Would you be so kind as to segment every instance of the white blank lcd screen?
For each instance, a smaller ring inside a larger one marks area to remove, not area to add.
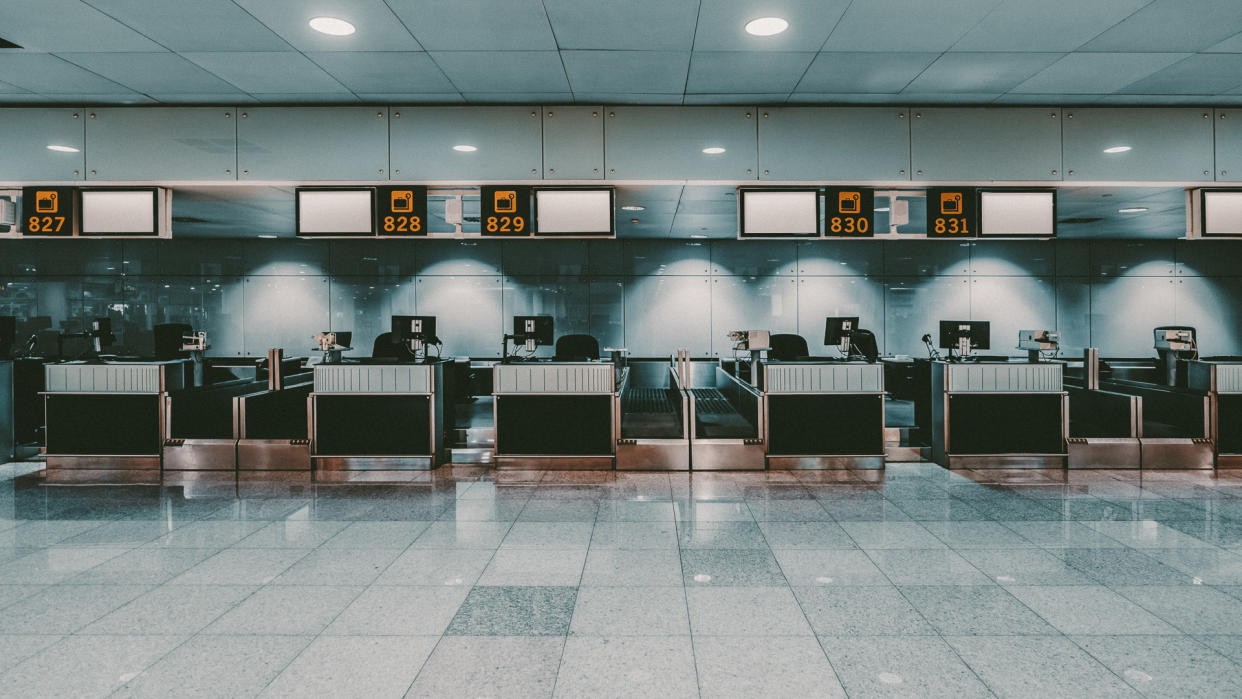
[[[1204,236],[1225,235],[1229,236],[1242,235],[1242,192],[1204,192]]]
[[[608,234],[612,232],[613,215],[610,190],[578,190],[572,191],[536,190],[537,234]]]
[[[743,191],[743,235],[818,235],[817,191]]]
[[[1050,237],[1055,235],[1054,210],[1054,195],[1050,192],[982,192],[981,197],[981,236],[1037,236]]]
[[[298,234],[341,234],[372,233],[373,227],[372,192],[366,189],[357,190],[301,190],[297,191],[298,201]]]
[[[95,191],[83,190],[81,194],[81,229],[84,234],[141,234],[152,235],[156,234],[156,203],[155,192],[151,190],[119,190]]]

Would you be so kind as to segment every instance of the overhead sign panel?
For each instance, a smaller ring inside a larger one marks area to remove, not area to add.
[[[350,237],[375,235],[375,215],[374,202],[375,192],[373,188],[298,188],[296,194],[296,207],[297,235],[311,237]]]
[[[867,188],[830,188],[825,189],[825,212],[824,235],[828,237],[872,237],[874,233],[874,190]]]
[[[1242,237],[1242,190],[1214,190],[1206,189],[1201,191],[1202,224],[1201,228],[1203,237]]]
[[[613,193],[612,188],[596,188],[552,189],[539,188],[535,192],[536,235],[569,236],[614,236]]]
[[[819,233],[819,192],[815,189],[741,189],[740,196],[739,232],[741,237],[817,237]]]
[[[77,189],[72,187],[24,187],[22,191],[22,203],[19,230],[23,236],[41,236],[64,237],[76,235],[78,223]]]
[[[156,188],[138,188],[134,189],[82,189],[80,194],[81,200],[81,236],[154,236],[159,234],[160,228],[159,196]]]
[[[927,229],[926,233],[928,238],[974,238],[977,234],[976,189],[968,187],[955,187],[951,188],[928,188],[927,193]]]
[[[527,186],[482,186],[480,190],[480,227],[482,236],[528,236],[532,235],[531,214],[531,188]]]
[[[1014,190],[986,190],[979,193],[980,222],[979,233],[980,237],[1055,237],[1056,229],[1055,194],[1053,190],[1030,191]]]
[[[383,186],[376,189],[376,230],[379,236],[425,236],[427,232],[427,188],[423,186]]]

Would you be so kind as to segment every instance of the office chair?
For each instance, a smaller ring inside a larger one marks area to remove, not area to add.
[[[872,331],[865,329],[856,329],[853,334],[851,340],[853,346],[856,351],[864,356],[868,362],[875,363],[878,359],[879,353],[876,338]]]
[[[775,334],[770,336],[770,348],[768,354],[769,359],[780,361],[792,361],[809,356],[809,350],[807,342],[802,336],[795,334]]]
[[[372,358],[383,358],[400,359],[407,356],[403,348],[392,341],[392,332],[384,332],[377,336],[373,344]]]
[[[166,323],[153,326],[154,353],[156,361],[164,361],[188,358],[190,353],[181,349],[183,344],[183,337],[190,334],[193,330],[191,325],[182,323]]]
[[[571,361],[598,360],[600,355],[599,343],[593,336],[582,334],[572,334],[562,336],[555,341],[555,359],[559,361]]]

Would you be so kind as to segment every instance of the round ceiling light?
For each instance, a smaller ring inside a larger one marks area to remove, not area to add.
[[[1131,207],[1125,208],[1118,209],[1118,213],[1134,213],[1147,212],[1149,209],[1146,207]]]
[[[346,36],[354,34],[356,30],[355,26],[351,23],[342,19],[331,17],[322,16],[313,18],[308,23],[311,28],[318,32],[332,36]]]
[[[788,29],[789,24],[785,19],[777,17],[763,17],[752,20],[745,25],[746,32],[752,35],[765,37],[780,34]]]
[[[80,152],[80,149],[71,146],[52,144],[45,147],[49,150],[57,152],[74,153]]]
[[[626,205],[621,207],[622,210],[629,211],[644,211],[646,207],[639,205]]]
[[[702,149],[702,153],[712,155],[725,153],[726,149],[722,147],[708,147]]]
[[[1119,145],[1120,146],[1115,146],[1104,149],[1104,153],[1110,154],[1114,154],[1123,153],[1131,150],[1131,146]]]
[[[477,151],[477,147],[472,145],[465,144],[453,145],[453,150],[460,152],[473,152]]]

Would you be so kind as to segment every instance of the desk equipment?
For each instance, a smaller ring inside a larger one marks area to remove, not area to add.
[[[322,353],[322,364],[337,364],[342,361],[343,353],[352,350],[350,343],[352,339],[352,332],[341,332],[325,331],[316,334],[313,338],[315,345],[314,350]]]
[[[788,362],[770,362],[764,366],[763,409],[768,468],[803,469],[841,468],[862,469],[883,469],[885,461],[885,415],[884,366],[877,363],[804,360]]]
[[[416,316],[394,315],[391,319],[391,341],[404,349],[408,359],[417,361],[421,358],[425,359],[428,345],[440,346],[440,341],[436,334],[436,316]]]
[[[949,321],[941,320],[939,324],[939,347],[950,351],[949,361],[963,361],[969,358],[973,350],[982,349],[990,349],[990,324],[986,321]]]
[[[1017,349],[1024,350],[1028,352],[1028,362],[1037,363],[1043,360],[1048,355],[1053,359],[1059,352],[1059,334],[1052,330],[1020,330]]]
[[[511,339],[518,351],[524,350],[528,356],[533,354],[537,347],[553,345],[553,316],[513,316],[513,334],[504,336],[504,344],[502,355],[506,361],[510,359],[508,343]]]

